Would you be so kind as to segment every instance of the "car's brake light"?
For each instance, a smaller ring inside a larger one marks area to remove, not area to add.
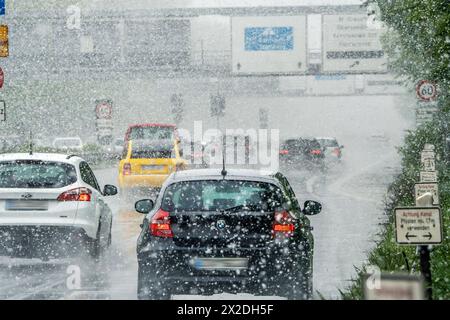
[[[123,175],[131,175],[131,164],[129,163],[124,163],[123,168]]]
[[[282,150],[280,150],[279,154],[284,155],[289,154],[289,151],[284,149]]]
[[[57,199],[59,201],[78,201],[87,202],[91,201],[91,197],[92,191],[88,188],[81,187],[83,188],[78,188],[69,190],[59,195]]]
[[[319,155],[323,152],[322,151],[318,149],[313,149],[315,150],[311,150],[310,153],[314,155]]]
[[[293,222],[293,218],[291,216],[288,211],[284,210],[282,211],[276,211],[274,217],[274,221],[272,227],[272,233],[275,237],[276,234],[285,234],[289,236],[292,235],[295,229],[295,226]]]
[[[339,148],[335,148],[333,151],[333,153],[337,156],[341,155],[340,154],[340,149]]]
[[[173,236],[173,232],[171,228],[169,212],[159,209],[155,214],[152,219],[150,225],[150,229],[151,235],[159,237],[168,237],[172,238]]]

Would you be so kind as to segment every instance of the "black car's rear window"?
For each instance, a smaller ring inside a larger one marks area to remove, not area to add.
[[[269,183],[263,182],[236,180],[204,180],[200,181],[187,181],[175,183],[169,186],[165,191],[162,202],[162,209],[169,212],[176,211],[222,211],[232,209],[236,209],[239,211],[249,211],[272,212],[281,206],[283,197],[281,189],[275,185]]]
[[[281,147],[282,149],[291,151],[304,152],[308,152],[313,149],[319,149],[321,148],[320,144],[317,140],[311,139],[291,139],[284,141],[284,142]]]
[[[324,147],[337,147],[339,146],[336,140],[332,139],[318,139],[318,142]]]
[[[18,160],[14,161],[6,161],[0,162],[0,188],[61,188],[77,182],[77,175],[75,167],[70,164],[60,162],[33,160]]]

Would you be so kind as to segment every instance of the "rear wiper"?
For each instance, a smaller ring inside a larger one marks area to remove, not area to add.
[[[251,205],[239,205],[237,206],[231,207],[229,208],[219,210],[222,212],[235,212],[245,208],[248,209],[253,209],[257,206]]]

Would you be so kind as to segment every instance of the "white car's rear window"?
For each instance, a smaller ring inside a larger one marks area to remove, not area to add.
[[[77,182],[77,177],[76,170],[74,166],[70,164],[59,162],[35,160],[17,160],[15,161],[8,161],[0,162],[0,188],[61,188]]]

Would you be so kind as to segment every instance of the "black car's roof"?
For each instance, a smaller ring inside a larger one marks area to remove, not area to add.
[[[284,142],[293,141],[316,141],[318,140],[314,137],[296,137],[292,138],[288,138],[284,140]]]
[[[221,174],[222,168],[214,168],[212,169],[195,169],[179,171],[171,175],[168,180],[174,181],[195,180],[220,179],[224,179]],[[276,172],[253,169],[237,169],[231,168],[227,169],[227,173],[225,179],[230,179],[228,178],[243,180],[272,181],[273,183]]]

